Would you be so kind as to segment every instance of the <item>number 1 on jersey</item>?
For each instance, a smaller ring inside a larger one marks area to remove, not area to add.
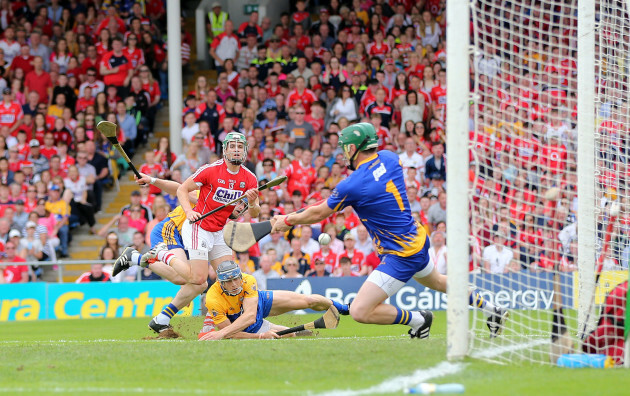
[[[393,180],[391,180],[387,182],[386,187],[386,192],[388,192],[392,194],[396,200],[401,211],[404,211],[404,204],[402,200],[400,193],[394,183]]]

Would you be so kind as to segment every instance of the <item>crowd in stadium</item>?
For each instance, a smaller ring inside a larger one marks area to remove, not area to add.
[[[261,192],[261,214],[257,220],[245,216],[238,221],[263,221],[325,199],[349,172],[337,143],[339,130],[356,121],[372,122],[379,137],[379,148],[398,153],[405,173],[410,210],[431,236],[431,258],[440,272],[446,273],[446,75],[445,0],[331,1],[322,8],[298,0],[276,25],[252,11],[248,21],[236,26],[219,3],[214,3],[206,21],[210,55],[217,74],[216,85],[201,74],[186,97],[182,119],[183,153],[171,152],[168,138],[160,138],[154,150],[145,153],[141,173],[182,182],[202,165],[220,158],[222,140],[230,131],[240,131],[248,138],[248,166],[262,183],[284,173],[289,181],[277,189]],[[102,192],[119,172],[115,153],[93,126],[102,118],[119,123],[125,148],[132,153],[147,141],[164,91],[165,50],[162,41],[164,6],[163,1],[118,1],[97,6],[71,0],[62,8],[56,0],[45,6],[33,0],[25,3],[0,1],[2,86],[4,103],[0,108],[0,205],[0,234],[8,261],[66,257],[72,228],[85,223],[106,240],[98,258],[115,259],[125,245],[133,245],[142,253],[149,249],[148,231],[178,205],[177,198],[145,185],[130,196],[130,204],[102,228],[95,227],[94,213],[100,210]],[[572,146],[571,123],[575,121],[575,110],[562,120],[558,109],[575,105],[575,97],[566,97],[566,75],[576,72],[568,52],[547,60],[543,52],[529,55],[542,65],[521,70],[510,84],[505,64],[507,40],[486,46],[482,55],[471,60],[471,66],[478,69],[481,94],[495,96],[502,114],[481,110],[476,130],[471,106],[471,136],[476,145],[470,160],[484,162],[472,168],[470,180],[476,193],[473,220],[470,270],[496,273],[546,270],[562,259],[564,271],[574,270],[575,232],[571,233],[575,180],[574,172],[567,172]],[[351,207],[312,227],[297,227],[287,235],[272,234],[235,258],[244,273],[255,274],[260,283],[278,277],[367,275],[380,262],[369,236]],[[562,187],[564,207],[542,197],[551,186]],[[109,280],[108,269],[97,265],[82,280]],[[508,142],[500,127],[521,128],[523,137]],[[157,277],[145,269],[140,275],[130,270],[115,281]],[[528,86],[528,72],[551,76],[544,84]],[[567,255],[559,256],[556,243],[558,232],[564,231]],[[320,246],[315,240],[324,231],[334,239],[329,246]],[[535,185],[529,176],[534,163],[544,180]],[[189,57],[190,33],[182,36]],[[566,29],[567,41],[575,36],[575,29]],[[549,18],[563,18],[561,10]],[[540,23],[534,11],[531,22]]]
[[[19,265],[18,262],[51,261],[68,257],[72,236],[79,227],[94,234],[103,231],[96,225],[95,214],[101,210],[104,189],[112,187],[119,172],[116,154],[95,127],[100,120],[116,121],[121,127],[119,139],[130,153],[147,141],[153,125],[166,81],[164,76],[166,54],[162,37],[165,30],[165,10],[163,1],[46,1],[0,1],[0,90],[2,97],[0,109],[0,250],[2,261],[10,263],[1,267],[0,282],[10,283],[41,279],[44,267]],[[113,258],[118,255],[117,245],[113,244],[102,248],[101,256]],[[136,239],[126,237],[123,223],[117,236],[126,244]],[[124,213],[134,227],[133,221],[133,208]],[[190,40],[190,35],[183,35],[183,40]]]

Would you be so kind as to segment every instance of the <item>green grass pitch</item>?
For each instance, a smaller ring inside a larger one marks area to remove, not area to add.
[[[406,326],[385,326],[361,325],[344,316],[337,330],[321,330],[317,336],[299,339],[196,342],[196,335],[202,323],[201,317],[175,318],[172,324],[184,336],[184,340],[142,340],[151,334],[146,326],[150,318],[71,320],[2,323],[0,327],[0,394],[156,394],[299,395],[352,390],[360,392],[341,394],[385,394],[387,388],[371,388],[389,380],[429,370],[444,368],[446,341],[445,312],[437,312],[429,340],[410,340],[406,334]],[[630,384],[630,376],[625,369],[583,369],[573,370],[518,362],[511,365],[494,364],[470,358],[459,364],[457,373],[431,379],[427,382],[445,383],[454,382],[465,384],[467,395],[612,395],[627,394]],[[286,315],[273,319],[275,323],[293,325],[313,320],[315,315]]]

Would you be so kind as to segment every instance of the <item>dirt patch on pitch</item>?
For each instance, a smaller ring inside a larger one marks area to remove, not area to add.
[[[182,337],[179,333],[172,329],[166,329],[158,334],[157,336],[148,336],[141,339],[146,340],[154,340],[171,339],[175,339],[182,338]]]

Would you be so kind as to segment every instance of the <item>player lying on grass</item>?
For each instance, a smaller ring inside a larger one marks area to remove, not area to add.
[[[124,249],[121,255],[114,264],[113,274],[117,274],[133,265],[144,267],[150,266],[151,270],[163,278],[177,285],[184,286],[188,282],[173,268],[182,268],[188,260],[181,234],[181,228],[186,217],[182,207],[178,206],[168,214],[166,218],[155,226],[151,231],[151,251],[143,257],[134,247],[128,247]],[[204,292],[207,288],[207,282],[203,284],[180,289],[180,290],[170,304],[166,306],[162,312],[151,320],[149,327],[158,333],[170,328],[170,319],[181,309],[186,306],[198,295]],[[140,172],[141,178],[135,180],[139,185],[152,184],[169,194],[175,195],[180,183],[151,177]],[[170,266],[161,261],[149,259],[156,254],[157,249],[164,250],[163,245],[171,255]],[[247,209],[247,205],[244,201],[235,207],[230,218],[236,219]],[[196,203],[197,193],[191,193],[191,203]]]
[[[242,339],[246,338],[265,339],[279,338],[277,332],[288,327],[272,324],[265,317],[280,315],[290,311],[309,308],[318,311],[327,311],[332,305],[343,315],[349,315],[348,305],[335,302],[320,295],[304,295],[288,291],[270,291],[258,290],[256,281],[253,276],[242,273],[235,261],[223,261],[217,268],[217,282],[212,285],[206,294],[206,306],[208,310],[204,324],[204,330],[209,326],[216,330],[203,331],[199,335],[199,340],[218,340],[226,338]]]
[[[389,151],[377,152],[378,140],[374,127],[368,123],[358,123],[345,128],[340,132],[339,145],[352,174],[338,184],[329,198],[321,203],[310,207],[300,213],[274,216],[272,232],[283,232],[298,224],[314,224],[351,205],[376,244],[381,263],[367,278],[350,307],[350,313],[357,322],[377,324],[404,324],[411,327],[409,333],[411,337],[428,338],[433,317],[429,310],[407,311],[383,302],[394,294],[412,277],[426,287],[442,292],[446,292],[447,277],[436,270],[428,255],[429,240],[424,228],[413,219],[407,197],[403,172],[398,155]],[[488,317],[487,322],[492,337],[501,333],[509,312],[486,301],[476,290],[470,290],[470,304],[482,309]]]

